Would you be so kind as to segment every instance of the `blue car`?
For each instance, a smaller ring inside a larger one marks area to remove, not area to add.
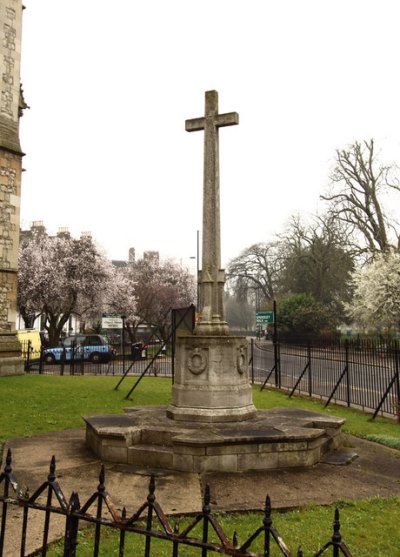
[[[63,340],[61,347],[46,348],[43,352],[43,360],[47,363],[53,363],[62,361],[80,360],[89,361],[95,363],[108,362],[112,359],[114,352],[108,341],[104,336],[96,334],[89,334],[85,335],[78,335],[67,337]]]

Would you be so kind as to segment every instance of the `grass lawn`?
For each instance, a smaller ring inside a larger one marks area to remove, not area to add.
[[[165,405],[170,402],[171,378],[144,378],[131,396],[132,400],[124,400],[126,395],[136,379],[128,378],[123,381],[118,391],[113,390],[120,378],[100,376],[69,376],[25,375],[21,376],[1,377],[0,382],[0,441],[15,437],[30,436],[40,432],[72,428],[83,427],[82,415],[89,415],[95,413],[122,413],[124,408],[129,406],[158,405]],[[324,408],[323,404],[306,398],[293,397],[290,400],[286,394],[273,390],[260,391],[259,387],[253,387],[253,400],[257,408],[262,409],[277,407],[294,407],[344,417],[346,421],[343,431],[365,438],[372,436],[400,441],[400,424],[392,420],[381,418],[372,421],[370,415],[340,406],[331,406]]]
[[[83,427],[82,415],[97,413],[122,413],[126,406],[165,405],[170,402],[171,380],[166,378],[144,378],[132,396],[133,401],[123,399],[135,380],[130,377],[124,381],[118,391],[113,390],[120,378],[99,376],[64,376],[26,375],[0,378],[0,442],[15,437],[29,436],[46,431]],[[400,497],[388,499],[377,498],[372,500],[340,503],[341,509],[342,535],[355,557],[394,557],[400,554],[400,539],[397,526],[400,522]],[[323,404],[304,398],[288,398],[285,394],[272,390],[261,391],[254,386],[253,393],[255,406],[260,409],[276,407],[296,407],[343,417],[347,420],[343,431],[365,438],[373,436],[380,441],[394,446],[400,442],[400,423],[382,418],[371,421],[370,416],[344,407],[332,406],[325,409]],[[295,555],[298,545],[302,543],[304,557],[310,556],[329,539],[333,517],[333,507],[308,507],[286,513],[275,513],[273,517],[275,525]],[[236,529],[239,533],[241,543],[259,525],[262,518],[259,513],[244,513],[232,515],[221,515],[220,520],[228,533]],[[85,556],[81,549],[90,545],[90,538],[82,533],[79,555]],[[111,547],[105,545],[102,555],[117,555]],[[63,555],[55,545],[49,556]],[[156,555],[170,555],[161,548]]]

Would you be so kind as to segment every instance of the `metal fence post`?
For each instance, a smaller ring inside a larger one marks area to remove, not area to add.
[[[148,532],[152,531],[153,521],[153,509],[155,498],[155,478],[153,473],[150,478],[149,487],[149,492],[147,497],[148,507],[147,511],[146,530]],[[150,557],[151,545],[151,536],[146,534],[145,547],[145,557]]]
[[[334,522],[334,532],[332,537],[333,549],[333,557],[339,557],[339,545],[341,541],[340,528],[339,512],[337,508],[335,509]]]
[[[347,394],[346,392],[347,400],[347,406],[350,407],[351,399],[351,388],[350,381],[349,360],[349,343],[347,338],[345,341],[345,347],[346,367],[347,371],[346,376],[346,386]]]
[[[271,503],[270,498],[268,495],[266,498],[265,505],[263,522],[264,530],[264,557],[270,557],[270,548],[271,528],[272,524],[271,513]]]
[[[394,343],[393,349],[395,362],[396,385],[395,388],[396,392],[395,407],[395,414],[399,422],[400,420],[400,388],[399,365],[399,355],[400,357],[399,348],[399,344],[397,340]]]
[[[44,354],[44,348],[41,344],[40,351],[39,369],[39,374],[42,374],[43,372]]]
[[[7,499],[9,495],[9,488],[12,471],[11,464],[11,452],[9,448],[6,457],[6,463],[4,473],[0,475],[0,480],[4,479],[3,501],[2,510],[1,524],[0,533],[0,557],[4,556],[3,555],[6,525],[7,511],[8,504],[7,503]]]
[[[313,387],[312,382],[312,375],[311,356],[311,346],[310,342],[308,342],[307,351],[308,376],[309,382],[308,380],[309,386],[309,396],[312,397],[312,391]]]
[[[127,316],[123,315],[121,317],[122,321],[121,340],[122,361],[122,372],[124,375],[125,369],[125,321],[126,317]]]
[[[278,377],[278,343],[274,334],[273,344],[274,350],[274,360],[275,380],[275,386],[278,387],[278,382],[279,384]]]
[[[250,360],[251,364],[251,383],[254,384],[254,340],[255,339],[251,338],[251,344],[250,342],[251,352]]]
[[[64,345],[61,355],[60,362],[60,375],[64,376],[64,371],[66,359],[66,350]]]
[[[202,557],[207,557],[207,549],[206,545],[208,541],[209,517],[211,510],[210,503],[211,499],[209,483],[205,487],[203,509],[202,508],[203,519],[203,531],[202,540],[203,544],[202,553]]]
[[[70,364],[70,375],[75,375],[75,362],[76,342],[74,339],[71,344],[71,350],[70,355],[71,353]]]
[[[63,557],[76,557],[76,548],[78,544],[77,540],[79,527],[79,518],[73,514],[80,508],[80,504],[78,495],[76,492],[72,492],[71,498],[69,504],[69,512],[67,516],[65,533],[64,550]]]
[[[25,371],[29,371],[30,367],[31,346],[32,344],[31,340],[28,340],[27,347],[26,359],[25,366]]]

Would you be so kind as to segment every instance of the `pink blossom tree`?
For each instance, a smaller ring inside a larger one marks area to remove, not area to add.
[[[44,235],[39,235],[21,245],[19,256],[18,289],[18,305],[21,315],[25,318],[32,314],[45,316],[45,327],[48,333],[50,345],[57,345],[59,339],[64,326],[73,313],[84,318],[91,318],[100,313],[104,306],[112,277],[112,265],[98,250],[90,237],[83,237],[78,240],[67,237],[51,237]]]
[[[162,328],[170,324],[170,309],[188,306],[195,300],[196,291],[194,278],[188,271],[172,261],[160,262],[156,259],[143,259],[138,261],[131,267],[119,270],[119,279],[120,283],[117,287],[119,294],[114,294],[113,299],[110,303],[110,309],[126,317],[125,322],[125,327],[131,341],[135,342],[137,338],[137,332],[139,325],[145,324]]]

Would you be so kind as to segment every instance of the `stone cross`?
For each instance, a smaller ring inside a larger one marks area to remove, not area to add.
[[[203,198],[203,228],[202,251],[202,269],[199,281],[199,319],[196,329],[196,334],[209,335],[225,335],[229,333],[227,324],[224,320],[223,289],[225,280],[224,273],[221,269],[220,224],[219,162],[219,153],[218,128],[226,126],[239,124],[239,115],[235,112],[218,114],[218,91],[207,91],[205,95],[205,117],[186,120],[185,128],[188,132],[204,130],[204,175]]]

